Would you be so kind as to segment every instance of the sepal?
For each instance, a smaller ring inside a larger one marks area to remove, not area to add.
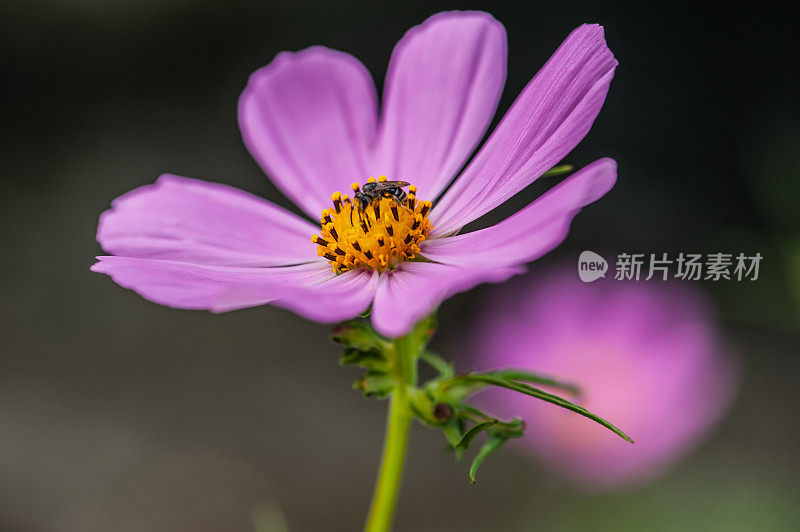
[[[373,351],[364,351],[350,347],[345,349],[339,360],[339,364],[343,366],[350,365],[356,365],[367,369],[371,371],[384,373],[389,370],[389,362],[381,352]]]
[[[381,372],[370,372],[356,380],[353,384],[353,388],[362,392],[365,397],[372,397],[385,398],[395,389],[396,384],[393,378],[388,374]]]
[[[348,348],[356,349],[360,351],[373,351],[379,354],[391,345],[391,342],[380,336],[367,322],[355,320],[351,320],[337,325],[332,332],[330,338],[333,343]]]

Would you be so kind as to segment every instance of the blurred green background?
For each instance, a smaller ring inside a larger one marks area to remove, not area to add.
[[[380,86],[392,47],[405,31],[436,11],[457,8],[485,9],[506,25],[509,38],[509,75],[498,118],[571,29],[583,22],[601,22],[620,65],[605,106],[590,135],[565,162],[580,166],[604,155],[619,160],[619,183],[609,196],[582,212],[555,257],[576,257],[581,248],[619,252],[759,252],[765,257],[758,282],[706,284],[718,306],[729,348],[743,359],[742,393],[717,431],[665,477],[646,487],[604,495],[576,492],[525,459],[505,452],[485,464],[479,485],[468,486],[465,463],[454,464],[438,434],[415,425],[396,529],[400,530],[800,530],[800,430],[797,419],[800,330],[800,129],[792,18],[777,7],[681,7],[675,3],[575,2],[464,3],[199,1],[4,0],[0,5],[0,64],[3,73],[0,166],[0,530],[249,530],[253,513],[266,522],[286,521],[292,530],[354,530],[362,526],[379,457],[386,403],[363,399],[349,387],[358,371],[337,367],[338,350],[327,342],[328,328],[268,306],[221,315],[173,310],[149,303],[87,269],[100,249],[94,240],[97,218],[113,198],[168,172],[236,185],[297,211],[264,176],[242,145],[236,122],[236,102],[249,74],[282,50],[322,44],[351,52],[365,62]],[[458,362],[459,325],[477,310],[488,285],[443,304],[437,345]],[[536,184],[482,221],[486,223],[516,210],[542,191]]]

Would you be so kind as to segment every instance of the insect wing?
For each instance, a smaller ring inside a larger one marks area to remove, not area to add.
[[[410,183],[403,181],[387,181],[383,182],[379,182],[378,185],[379,185],[378,189],[398,188],[402,188],[410,186]]]

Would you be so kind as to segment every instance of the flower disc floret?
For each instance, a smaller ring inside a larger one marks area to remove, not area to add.
[[[327,259],[337,273],[359,268],[364,268],[381,271],[394,269],[399,263],[412,260],[420,253],[420,244],[428,238],[432,226],[427,216],[432,206],[431,201],[416,201],[416,186],[410,185],[408,195],[402,200],[387,194],[373,199],[365,206],[338,191],[330,196],[334,207],[323,209],[320,220],[321,232],[313,236],[313,243],[318,245],[317,254]],[[361,189],[357,182],[350,186],[355,193]],[[385,183],[386,177],[382,176],[376,181]],[[369,178],[368,183],[376,182],[375,178]]]

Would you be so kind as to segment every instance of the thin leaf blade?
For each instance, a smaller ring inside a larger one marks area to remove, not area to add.
[[[633,443],[632,439],[620,429],[608,421],[584,408],[556,395],[534,387],[527,384],[483,374],[464,376],[475,380],[515,391],[525,394],[561,407],[579,414],[605,427],[627,441]]]
[[[494,425],[499,421],[491,419],[480,423],[478,423],[473,426],[465,433],[454,447],[457,448],[461,448],[464,450],[468,450],[472,440],[481,432]]]
[[[577,385],[563,381],[547,376],[516,369],[508,369],[506,370],[501,370],[484,373],[484,375],[488,375],[511,380],[535,383],[553,387],[566,391],[571,394],[576,396],[580,394],[580,390]]]
[[[470,483],[474,485],[477,481],[476,475],[479,467],[488,457],[500,448],[500,447],[506,440],[503,438],[494,436],[490,438],[480,449],[473,460],[469,472]]]

